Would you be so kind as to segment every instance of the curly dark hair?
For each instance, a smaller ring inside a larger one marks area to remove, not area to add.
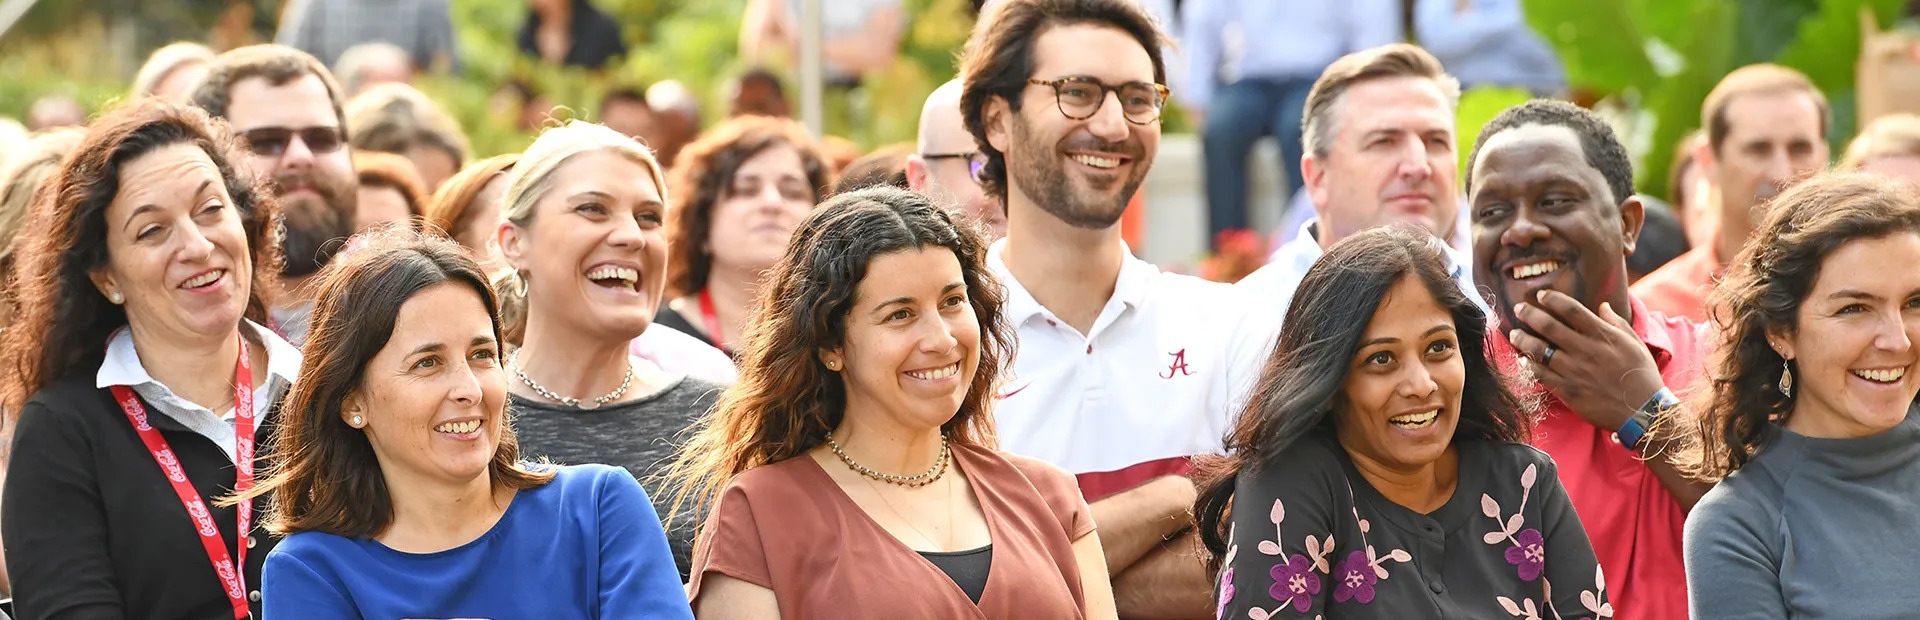
[[[1776,388],[1786,368],[1793,365],[1770,346],[1767,333],[1790,333],[1797,328],[1800,306],[1811,293],[1826,257],[1847,243],[1899,234],[1920,234],[1920,196],[1893,179],[1867,174],[1827,174],[1799,184],[1771,201],[1765,219],[1726,269],[1725,278],[1710,296],[1707,305],[1719,330],[1707,370],[1708,386],[1698,396],[1698,433],[1682,451],[1684,470],[1703,480],[1716,481],[1740,469],[1770,443],[1770,423],[1783,422],[1792,411],[1794,399]]]
[[[1463,183],[1464,190],[1471,194],[1474,180],[1473,169],[1483,145],[1495,135],[1507,130],[1530,125],[1560,126],[1572,130],[1579,138],[1586,163],[1602,173],[1612,194],[1612,204],[1618,205],[1634,194],[1632,162],[1627,150],[1609,124],[1592,112],[1563,101],[1547,99],[1536,99],[1506,109],[1485,125],[1476,139],[1465,168]]]
[[[674,514],[690,499],[703,513],[733,477],[754,467],[801,456],[818,445],[842,421],[847,393],[841,377],[823,367],[818,352],[843,345],[856,290],[872,261],[883,255],[912,249],[937,247],[953,252],[961,265],[969,302],[980,327],[979,364],[960,408],[943,426],[953,444],[994,447],[990,410],[994,387],[1011,358],[1015,340],[1000,308],[1006,292],[986,267],[986,243],[973,229],[955,224],[953,216],[922,195],[882,185],[834,197],[816,209],[794,234],[783,259],[769,272],[744,338],[738,382],[724,394],[714,410],[693,427],[693,434],[665,476],[677,486]]]
[[[42,189],[21,235],[23,246],[18,255],[18,314],[0,349],[6,361],[0,399],[9,417],[17,415],[22,404],[45,385],[84,368],[89,360],[98,360],[112,332],[128,323],[124,307],[108,302],[88,276],[108,263],[106,210],[120,190],[120,169],[132,160],[171,145],[189,143],[204,151],[217,169],[236,208],[248,240],[251,273],[246,318],[265,324],[268,297],[282,262],[277,242],[280,209],[270,193],[257,188],[250,176],[238,173],[228,157],[235,144],[226,124],[213,121],[202,109],[147,99],[106,114],[90,126],[78,147]]]
[[[712,227],[712,214],[716,205],[731,192],[734,177],[745,161],[774,146],[790,146],[799,152],[812,194],[811,202],[818,203],[827,196],[833,185],[835,175],[814,138],[797,122],[787,119],[758,116],[743,116],[731,119],[712,129],[681,150],[669,175],[668,186],[673,197],[667,223],[668,253],[667,292],[674,297],[690,295],[705,289],[712,267],[712,257],[708,241]]]
[[[1278,458],[1303,437],[1335,428],[1342,390],[1369,323],[1393,286],[1404,278],[1416,278],[1451,316],[1465,370],[1458,424],[1452,441],[1525,441],[1528,435],[1530,407],[1512,392],[1486,352],[1488,316],[1462,292],[1448,274],[1447,261],[1430,234],[1398,225],[1365,231],[1337,243],[1308,270],[1286,312],[1280,337],[1233,429],[1225,439],[1226,457],[1204,464],[1194,513],[1200,536],[1216,562],[1225,551],[1234,488],[1238,475],[1284,465]]]
[[[977,177],[985,194],[1005,203],[1008,187],[1005,155],[988,142],[985,108],[995,96],[1005,101],[1013,114],[1021,111],[1021,91],[1028,87],[1034,71],[1034,48],[1039,37],[1052,27],[1077,24],[1107,25],[1125,31],[1143,46],[1153,65],[1155,83],[1167,82],[1162,49],[1170,42],[1148,13],[1132,0],[1003,0],[988,8],[963,49],[959,70],[963,85],[960,107],[965,125],[987,162]]]

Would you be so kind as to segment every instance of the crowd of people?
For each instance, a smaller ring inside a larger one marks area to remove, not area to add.
[[[617,110],[654,94],[612,93],[599,122],[550,123],[524,151],[475,159],[455,123],[375,52],[343,47],[332,62],[278,43],[213,52],[184,43],[156,50],[127,100],[81,127],[42,132],[0,157],[0,403],[7,443],[0,534],[12,618],[1382,618],[1898,618],[1920,603],[1909,579],[1920,520],[1920,271],[1920,173],[1920,120],[1878,118],[1829,167],[1827,101],[1805,76],[1774,64],[1739,68],[1714,87],[1673,178],[1684,191],[1670,213],[1637,190],[1628,148],[1601,116],[1567,102],[1541,98],[1504,110],[1463,146],[1454,122],[1462,81],[1427,48],[1388,41],[1342,55],[1297,85],[1298,173],[1311,211],[1269,264],[1232,285],[1168,272],[1133,255],[1119,224],[1157,156],[1170,89],[1162,23],[1132,0],[991,1],[958,58],[958,77],[926,98],[917,145],[848,162],[790,118],[742,114],[667,146],[656,122],[622,126]],[[1664,266],[1643,261],[1660,212],[1696,244]],[[320,40],[346,18],[319,16],[301,31]],[[536,26],[525,43],[559,59]]]

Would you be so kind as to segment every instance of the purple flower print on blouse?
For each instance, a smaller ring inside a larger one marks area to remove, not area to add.
[[[1215,618],[1221,618],[1225,617],[1226,609],[1228,605],[1233,598],[1235,593],[1233,583],[1234,569],[1230,567],[1225,570],[1221,576],[1221,582],[1220,593]]]
[[[1335,568],[1332,577],[1338,580],[1334,595],[1335,601],[1344,603],[1351,599],[1362,604],[1370,603],[1375,597],[1374,585],[1379,581],[1374,568],[1365,552],[1355,550]]]
[[[1506,549],[1504,553],[1506,561],[1518,568],[1518,575],[1524,581],[1531,582],[1539,578],[1544,568],[1544,548],[1542,535],[1537,529],[1528,528],[1517,533],[1514,538],[1515,545]]]
[[[1313,597],[1321,591],[1321,583],[1319,577],[1314,573],[1312,562],[1304,555],[1294,554],[1286,564],[1276,564],[1269,570],[1274,582],[1269,591],[1269,595],[1276,601],[1287,602],[1299,613],[1306,613],[1310,609]]]

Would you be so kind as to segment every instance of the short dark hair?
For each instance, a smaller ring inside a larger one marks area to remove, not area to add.
[[[1536,99],[1508,108],[1483,127],[1475,142],[1467,163],[1464,179],[1464,188],[1471,195],[1474,180],[1473,170],[1481,149],[1494,135],[1507,130],[1530,125],[1560,126],[1570,129],[1578,136],[1586,163],[1602,173],[1612,194],[1612,203],[1617,206],[1634,195],[1632,163],[1627,151],[1611,127],[1603,120],[1591,112],[1567,102],[1547,99]]]
[[[344,131],[346,127],[342,89],[326,66],[310,54],[295,48],[274,44],[260,44],[233,49],[215,57],[208,67],[208,73],[192,92],[191,102],[216,118],[227,119],[231,102],[231,90],[236,83],[255,77],[265,78],[272,86],[280,86],[306,75],[314,75],[320,79],[327,91],[338,122]]]
[[[1456,330],[1458,352],[1465,366],[1458,425],[1452,441],[1525,441],[1529,427],[1529,407],[1511,391],[1487,354],[1488,317],[1449,277],[1448,260],[1430,233],[1398,224],[1364,231],[1337,242],[1308,270],[1283,318],[1283,328],[1248,401],[1226,439],[1226,458],[1207,467],[1194,513],[1201,538],[1217,562],[1224,553],[1235,480],[1240,474],[1284,465],[1278,458],[1297,442],[1335,427],[1340,395],[1373,315],[1387,302],[1390,290],[1403,278],[1415,278],[1450,315]]]
[[[1640,276],[1650,273],[1688,251],[1689,243],[1679,218],[1669,205],[1650,197],[1642,196],[1644,219],[1635,243],[1634,251],[1626,257],[1628,273]]]
[[[623,103],[636,104],[651,111],[651,107],[648,103],[642,90],[630,87],[623,87],[614,89],[606,93],[601,100],[598,110],[600,120],[604,121],[605,113],[608,107],[615,103]]]
[[[1153,65],[1155,82],[1164,83],[1167,75],[1161,47],[1170,44],[1151,16],[1131,0],[1002,0],[988,8],[983,21],[976,26],[963,51],[959,66],[963,87],[960,105],[964,122],[987,162],[978,176],[984,193],[1004,202],[1007,194],[1007,172],[1005,155],[988,142],[985,112],[986,105],[994,96],[1005,100],[1012,112],[1020,112],[1021,95],[1034,71],[1034,46],[1041,35],[1055,27],[1080,24],[1106,25],[1125,31],[1144,47]]]
[[[1703,104],[1701,124],[1706,130],[1711,150],[1717,155],[1731,130],[1726,111],[1735,99],[1741,96],[1793,92],[1804,93],[1814,101],[1820,113],[1820,131],[1823,138],[1831,124],[1831,112],[1823,93],[1802,73],[1791,68],[1769,63],[1760,63],[1739,68],[1725,76],[1708,94]]]
[[[884,146],[850,163],[842,172],[834,190],[836,195],[876,186],[885,185],[910,190],[906,173],[907,158],[914,152],[915,146],[909,143]]]
[[[397,316],[405,302],[429,287],[448,282],[471,290],[481,299],[492,323],[496,346],[502,346],[500,314],[484,273],[462,248],[450,240],[398,227],[369,236],[367,246],[342,254],[320,273],[312,326],[299,376],[281,407],[279,436],[262,483],[240,497],[272,496],[263,526],[282,536],[307,530],[354,538],[377,536],[391,524],[394,515],[391,494],[365,431],[349,426],[340,414],[349,395],[364,383],[367,365],[392,338]],[[553,477],[552,471],[535,471],[522,464],[512,425],[503,405],[501,437],[488,467],[492,484],[523,490],[543,485]]]
[[[25,400],[48,383],[82,370],[90,359],[96,363],[112,332],[128,322],[124,307],[110,303],[91,281],[89,274],[109,263],[106,210],[121,190],[120,171],[130,161],[174,144],[190,144],[204,152],[218,170],[246,233],[251,270],[246,318],[265,324],[274,275],[280,272],[281,256],[274,231],[280,226],[278,205],[271,193],[257,188],[251,176],[239,173],[228,157],[234,144],[225,124],[214,121],[202,110],[149,98],[106,114],[89,127],[85,136],[37,195],[35,204],[20,235],[24,245],[17,259],[18,281],[16,323],[7,328],[0,371],[5,375],[2,409],[14,417]]]

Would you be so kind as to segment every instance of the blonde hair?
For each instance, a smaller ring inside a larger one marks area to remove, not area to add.
[[[369,88],[347,102],[344,110],[350,145],[356,149],[405,154],[414,146],[429,146],[445,152],[454,158],[455,169],[464,166],[469,152],[468,144],[457,122],[436,103],[418,90],[404,83],[382,83]]]
[[[627,136],[602,125],[573,120],[544,131],[521,155],[517,163],[505,173],[507,185],[501,207],[502,219],[517,227],[526,228],[532,226],[535,206],[540,199],[552,190],[554,173],[567,161],[580,154],[601,151],[611,151],[642,165],[660,193],[663,200],[667,200],[667,189],[662,168],[649,148]],[[501,275],[493,282],[499,297],[503,326],[503,341],[517,345],[524,334],[527,298],[527,283],[524,275],[515,270]]]
[[[1920,157],[1920,117],[1912,114],[1895,114],[1876,119],[1861,131],[1849,145],[1838,167],[1842,170],[1857,170],[1869,160],[1886,156],[1909,156]]]
[[[132,95],[138,97],[153,94],[160,84],[179,69],[189,66],[210,64],[216,55],[212,49],[199,43],[183,41],[169,44],[154,51],[139,70],[132,84]]]

